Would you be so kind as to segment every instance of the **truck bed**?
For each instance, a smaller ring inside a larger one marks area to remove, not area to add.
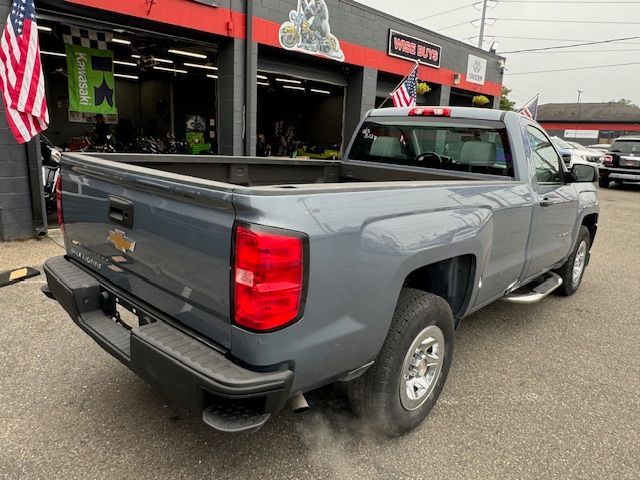
[[[334,183],[409,181],[475,180],[510,180],[510,177],[500,177],[473,172],[439,170],[416,167],[353,161],[300,159],[265,157],[241,157],[172,155],[122,154],[87,153],[79,155],[74,153],[69,157],[105,160],[218,182],[247,187],[262,186],[277,186],[294,189],[296,185]]]

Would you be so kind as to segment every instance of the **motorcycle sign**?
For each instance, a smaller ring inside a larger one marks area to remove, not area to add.
[[[289,12],[289,21],[284,22],[279,28],[279,40],[282,47],[289,50],[317,55],[339,61],[344,61],[344,54],[336,37],[330,33],[329,14],[325,0],[298,0],[297,9]]]

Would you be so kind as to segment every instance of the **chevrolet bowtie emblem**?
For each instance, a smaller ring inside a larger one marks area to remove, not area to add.
[[[112,244],[116,249],[124,253],[129,252],[133,253],[136,245],[135,241],[127,237],[123,231],[115,229],[117,230],[109,230],[109,233],[107,237],[108,242]]]

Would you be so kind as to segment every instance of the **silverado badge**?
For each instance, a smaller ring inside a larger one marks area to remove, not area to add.
[[[124,253],[128,251],[133,253],[136,245],[135,241],[127,237],[123,231],[117,229],[115,230],[109,230],[109,233],[107,237],[108,242],[112,244],[116,249]]]

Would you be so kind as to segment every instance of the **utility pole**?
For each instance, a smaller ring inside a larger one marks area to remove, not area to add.
[[[483,3],[481,19],[479,37],[478,44],[478,48],[482,49],[483,45],[484,37],[484,32],[486,16],[486,12],[488,0],[483,0]]]
[[[581,95],[584,91],[578,89],[577,92],[578,92],[577,101],[577,107],[576,122],[574,132],[574,140],[577,140],[577,133],[579,124],[580,116],[580,103]]]

